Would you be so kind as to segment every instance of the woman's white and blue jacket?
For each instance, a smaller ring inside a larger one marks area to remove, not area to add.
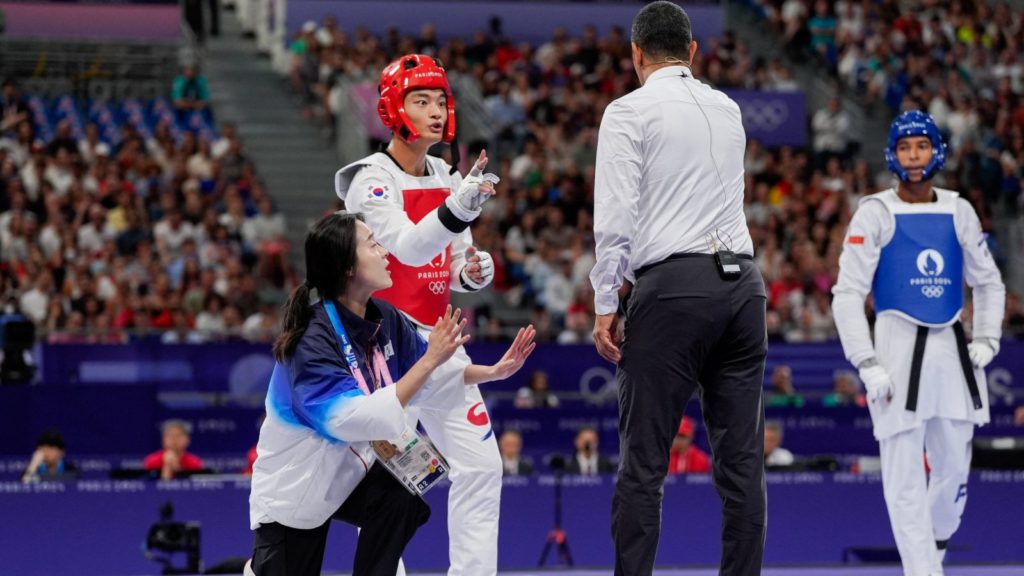
[[[291,358],[275,366],[266,398],[266,417],[260,431],[250,497],[250,528],[273,522],[299,529],[314,529],[328,520],[365,476],[375,457],[369,441],[398,437],[404,429],[406,418],[393,386],[383,386],[368,394],[361,389],[344,357],[338,337],[322,303],[314,304],[314,315]],[[335,307],[350,339],[365,382],[374,382],[367,354],[374,346],[383,353],[389,372],[397,382],[426,351],[427,344],[408,319],[388,303],[371,298],[364,320],[340,305]],[[411,402],[444,403],[444,395],[452,392],[454,401],[461,400],[465,363],[445,362],[432,375]]]

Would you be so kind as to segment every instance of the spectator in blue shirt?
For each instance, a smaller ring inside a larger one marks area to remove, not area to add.
[[[66,480],[73,480],[78,478],[79,471],[75,464],[66,460],[66,447],[62,435],[56,431],[49,431],[41,435],[37,443],[37,447],[23,476],[23,482],[28,483],[43,481]]]

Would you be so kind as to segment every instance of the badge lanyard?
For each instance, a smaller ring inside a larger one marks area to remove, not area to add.
[[[372,392],[367,385],[358,364],[354,349],[343,325],[334,303],[330,301],[325,301],[324,305],[334,330],[340,341],[342,350],[349,368],[359,387],[368,396]],[[375,390],[379,388],[382,379],[385,386],[393,384],[391,376],[385,360],[378,347],[373,347],[373,358],[371,371],[376,374]]]
[[[420,497],[446,477],[450,469],[448,463],[427,436],[422,436],[406,424],[405,429],[400,437],[389,440],[377,440],[370,443],[378,460],[390,474],[400,482],[411,493]],[[371,393],[360,370],[353,347],[333,302],[325,301],[324,305],[339,340],[347,363],[361,390],[367,394]],[[379,389],[381,380],[386,387],[393,384],[386,362],[378,347],[374,346],[371,375],[376,375],[375,389]]]

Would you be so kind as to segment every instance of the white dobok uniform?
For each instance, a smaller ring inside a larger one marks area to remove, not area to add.
[[[466,250],[473,245],[468,227],[459,232],[452,231],[439,216],[438,207],[461,185],[462,177],[457,172],[449,175],[450,166],[441,159],[427,156],[427,176],[417,177],[406,174],[388,154],[377,153],[340,169],[336,175],[336,191],[349,211],[362,213],[378,242],[388,250],[393,287],[373,295],[394,305],[411,319],[425,338],[450,302],[450,290],[467,291],[459,279],[459,274],[466,261]],[[478,386],[465,386],[465,402],[444,405],[423,404],[418,410],[410,410],[410,420],[418,419],[451,466],[448,516],[450,576],[490,576],[497,573],[497,538],[503,468],[491,423]],[[461,346],[450,362],[472,363]]]
[[[880,445],[884,494],[892,527],[906,576],[941,575],[945,544],[958,528],[965,503],[974,426],[989,422],[988,394],[984,371],[973,367],[968,356],[961,319],[964,281],[973,288],[973,337],[992,339],[998,348],[1004,309],[1005,289],[973,207],[954,192],[935,188],[936,201],[928,203],[904,203],[892,188],[862,199],[845,238],[833,303],[834,317],[846,357],[855,366],[874,356],[893,381],[893,397],[869,403],[875,436]],[[874,345],[864,309],[865,299],[870,291],[875,303]]]

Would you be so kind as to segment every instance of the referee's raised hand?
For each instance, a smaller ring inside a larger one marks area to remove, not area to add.
[[[593,335],[596,348],[598,352],[602,357],[611,362],[616,364],[620,361],[621,357],[619,346],[621,340],[621,336],[618,332],[618,318],[616,313],[595,316]]]

